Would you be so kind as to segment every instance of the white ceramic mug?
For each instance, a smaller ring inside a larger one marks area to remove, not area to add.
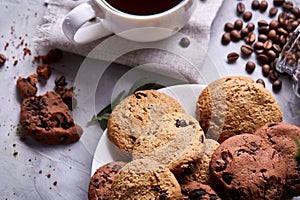
[[[160,13],[149,15],[137,15],[125,13],[116,9],[110,5],[104,0],[93,0],[79,5],[69,12],[63,22],[62,28],[64,33],[68,39],[76,43],[87,43],[112,34],[117,34],[122,37],[129,40],[141,42],[147,42],[160,40],[169,37],[181,29],[187,22],[190,18],[197,5],[197,0],[183,0],[175,6],[167,10]]]

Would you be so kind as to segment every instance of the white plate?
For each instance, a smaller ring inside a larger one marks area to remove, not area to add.
[[[205,85],[193,84],[184,84],[182,85],[177,85],[164,88],[159,90],[159,91],[167,94],[171,96],[177,100],[183,107],[185,111],[195,117],[196,117],[196,103],[200,94],[205,87]],[[105,130],[102,136],[99,141],[95,151],[91,170],[92,174],[101,166],[109,162],[116,161],[130,161],[131,159],[130,155],[128,155],[121,151],[115,146],[111,143],[107,137],[107,131]]]

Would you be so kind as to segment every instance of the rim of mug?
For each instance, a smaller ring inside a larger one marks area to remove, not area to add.
[[[173,7],[167,10],[160,13],[153,14],[149,15],[137,15],[124,12],[121,11],[117,9],[112,6],[105,0],[96,0],[94,1],[101,5],[106,7],[111,12],[122,17],[125,17],[137,19],[150,19],[157,18],[162,16],[167,15],[174,12],[182,7],[184,7],[185,4],[188,4],[188,2],[191,2],[195,0],[183,0]]]

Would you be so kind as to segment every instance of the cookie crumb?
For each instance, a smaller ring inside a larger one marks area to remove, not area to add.
[[[52,73],[52,71],[50,65],[46,64],[44,65],[38,66],[36,71],[39,77],[43,78],[47,80],[49,79]]]
[[[42,60],[43,62],[48,64],[50,63],[57,62],[62,59],[63,55],[63,52],[61,50],[57,49],[53,49],[51,50],[44,56],[42,56]]]
[[[8,48],[9,44],[9,43],[6,42],[5,46],[4,47],[5,52]]]
[[[25,98],[35,96],[35,95],[37,92],[37,85],[36,87],[37,79],[37,74],[33,74],[25,78],[19,77],[17,80],[17,84],[16,84],[18,92]]]
[[[54,82],[55,84],[55,89],[59,91],[60,90],[66,86],[67,84],[66,80],[64,75],[61,75],[56,77]]]
[[[64,103],[68,106],[69,110],[72,110],[72,101],[74,96],[73,87],[69,88],[60,88],[58,91],[58,93],[61,97]]]
[[[23,58],[27,55],[31,55],[31,50],[30,49],[26,47],[26,48],[23,49]]]
[[[18,154],[18,152],[14,150],[13,152],[13,156],[17,156]]]
[[[58,182],[55,180],[53,183],[54,186],[56,186]]]

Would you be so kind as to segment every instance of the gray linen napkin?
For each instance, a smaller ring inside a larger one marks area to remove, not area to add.
[[[71,43],[64,35],[62,31],[62,22],[68,12],[73,8],[86,0],[44,0],[48,5],[43,24],[40,25],[37,30],[37,36],[35,40],[35,44],[37,52],[54,47],[66,51],[78,54],[80,55],[93,57],[96,53],[90,54],[90,52],[103,41],[101,40],[82,45]],[[118,58],[115,62],[125,65],[133,67],[145,64],[146,63],[158,63],[164,72],[171,72],[179,73],[186,80],[190,82],[197,83],[201,82],[201,76],[183,59],[178,58],[178,56],[174,56],[173,54],[156,49],[140,49],[140,50],[128,53]],[[197,43],[202,49],[199,58],[200,62],[205,60],[210,38],[210,31],[211,25],[223,1],[224,0],[198,0],[199,3],[191,18],[184,28],[180,31],[181,35],[185,35]],[[179,48],[177,43],[170,48]]]

